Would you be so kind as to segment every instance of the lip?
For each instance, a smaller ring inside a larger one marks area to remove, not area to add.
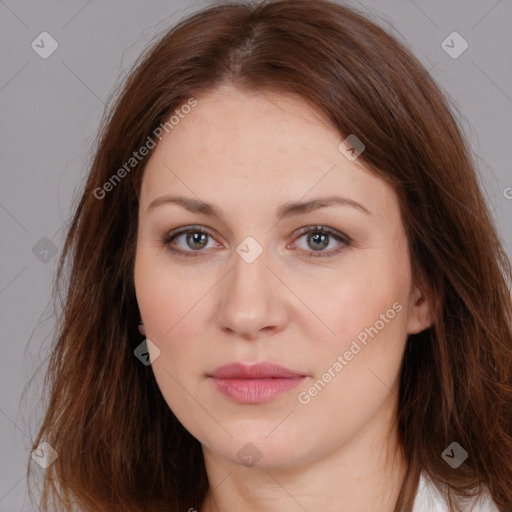
[[[236,362],[219,367],[212,372],[207,376],[223,379],[255,379],[278,378],[290,378],[305,377],[306,375],[276,364],[268,362],[264,362],[252,365],[248,365]]]
[[[304,381],[306,375],[270,362],[265,362],[253,365],[247,365],[240,363],[233,363],[222,366],[207,375],[219,392],[239,403],[254,404],[266,402],[294,388]]]

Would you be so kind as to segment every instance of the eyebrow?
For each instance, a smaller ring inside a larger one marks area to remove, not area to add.
[[[332,206],[348,206],[356,209],[368,215],[373,215],[370,211],[361,204],[351,199],[337,196],[329,196],[308,201],[298,202],[289,202],[285,203],[278,208],[276,212],[276,217],[279,221],[289,216],[304,214],[317,209]],[[215,205],[203,201],[183,196],[176,196],[164,195],[153,200],[146,210],[147,214],[157,207],[166,204],[177,204],[192,212],[215,217],[222,220],[223,218],[222,212]]]

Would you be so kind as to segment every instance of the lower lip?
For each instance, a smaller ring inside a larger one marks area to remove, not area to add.
[[[237,378],[231,378],[227,379],[211,377],[210,378],[213,383],[220,392],[240,403],[255,404],[266,402],[296,387],[304,381],[305,377],[299,376],[295,378],[267,378],[259,379]]]

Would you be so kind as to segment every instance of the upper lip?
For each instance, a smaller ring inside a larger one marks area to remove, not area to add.
[[[282,366],[268,362],[264,362],[252,365],[248,365],[238,362],[222,365],[207,375],[210,377],[227,379],[234,378],[259,379],[268,378],[291,378],[304,377],[305,375]]]

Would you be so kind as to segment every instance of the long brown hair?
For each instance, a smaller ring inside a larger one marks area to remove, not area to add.
[[[358,160],[393,186],[397,193],[409,243],[413,275],[433,304],[434,320],[431,328],[408,338],[401,371],[397,424],[401,446],[409,468],[394,512],[411,510],[421,470],[430,476],[441,491],[447,485],[448,501],[488,488],[500,511],[512,509],[512,341],[511,268],[478,185],[473,157],[444,95],[417,58],[394,38],[360,12],[326,0],[281,0],[256,3],[228,3],[209,7],[188,17],[163,35],[138,60],[105,117],[88,177],[69,229],[59,264],[56,286],[67,286],[45,382],[49,398],[46,414],[32,448],[47,440],[59,456],[45,471],[39,511],[78,510],[139,512],[199,509],[209,488],[200,443],[178,422],[161,395],[150,366],[142,365],[133,352],[143,339],[137,332],[139,313],[134,291],[133,274],[140,184],[147,157],[123,175],[102,198],[98,192],[180,105],[227,81],[244,91],[266,90],[299,95],[326,118],[342,139],[354,133],[367,147]],[[461,466],[453,470],[440,455],[454,441],[470,454]]]

